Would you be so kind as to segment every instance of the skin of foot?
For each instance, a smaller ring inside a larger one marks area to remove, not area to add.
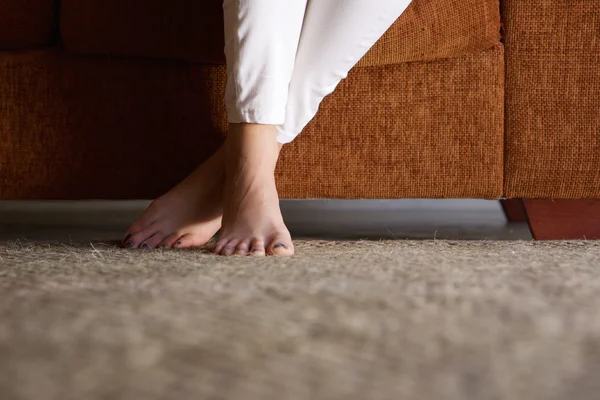
[[[199,247],[205,244],[214,236],[221,226],[221,222],[223,211],[223,187],[225,180],[225,151],[222,146],[215,154],[201,165],[179,184],[162,196],[153,201],[146,211],[127,229],[122,241],[123,246],[132,249],[136,248],[149,249],[158,247],[179,248]]]
[[[155,200],[148,208],[126,231],[122,241],[124,247],[132,249],[149,249],[158,247],[177,248],[199,247],[205,245],[222,226],[224,203],[226,207],[226,224],[214,249],[215,254],[226,255],[293,255],[294,250],[290,235],[282,220],[274,178],[274,170],[282,145],[275,142],[275,126],[247,124],[232,124],[225,144],[216,153],[173,189]]]
[[[228,135],[224,145],[225,153],[225,178],[222,228],[213,251],[220,255],[249,255],[260,256],[269,255],[290,256],[294,254],[294,249],[290,234],[282,218],[275,181],[274,173],[281,146],[277,143],[275,126],[254,124],[230,124]]]

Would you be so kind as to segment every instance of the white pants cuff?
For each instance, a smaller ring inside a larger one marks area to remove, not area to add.
[[[274,110],[267,108],[251,109],[247,110],[232,106],[227,106],[228,123],[247,123],[271,125],[279,125],[284,123],[285,119],[285,110],[281,111]]]
[[[286,132],[285,133],[279,125],[277,128],[277,142],[281,144],[287,144],[291,142],[296,138],[297,134],[290,133]]]

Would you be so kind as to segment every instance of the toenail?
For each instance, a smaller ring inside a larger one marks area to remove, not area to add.
[[[280,244],[276,244],[274,247],[274,249],[280,248],[287,249],[287,248],[284,244],[278,243]]]
[[[131,238],[132,235],[130,234],[128,234],[124,239],[123,241],[126,242],[130,239],[128,238]]]
[[[146,243],[144,243],[141,247],[144,249],[148,249],[151,247]]]
[[[183,242],[180,241],[176,242],[177,247],[178,246],[181,246],[183,244],[181,243]]]
[[[256,253],[254,252],[259,252],[263,251],[259,248],[256,248],[252,250],[252,252]]]
[[[127,242],[126,245],[127,247],[131,248],[135,245],[131,242]]]

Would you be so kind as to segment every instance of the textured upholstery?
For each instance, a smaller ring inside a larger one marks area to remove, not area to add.
[[[317,198],[481,198],[496,199],[502,195],[504,70],[504,54],[502,44],[490,50],[458,58],[424,63],[406,63],[384,67],[358,68],[342,83],[335,94],[325,100],[318,116],[298,139],[283,150],[278,177],[278,189],[284,197]]]
[[[225,75],[222,67],[190,67],[182,63],[128,60],[113,60],[74,56],[59,50],[22,53],[0,52],[0,110],[0,128],[3,138],[0,154],[0,198],[148,198],[168,189],[217,148],[224,115],[221,108]]]
[[[41,47],[50,43],[55,39],[57,8],[57,0],[0,0],[0,49],[29,49]]]
[[[509,197],[542,198],[600,198],[600,2],[588,0],[503,0],[502,11],[506,34],[505,40],[507,57],[506,94],[506,144],[505,195]]]
[[[222,0],[119,0],[62,0],[61,17],[61,30],[66,48],[73,52],[85,54],[104,54],[153,57],[212,63],[224,63],[222,24]],[[499,41],[500,19],[498,0],[414,0],[398,21],[364,60],[361,65],[377,65],[419,60],[428,60],[458,56],[490,48]]]
[[[217,148],[227,127],[223,103],[225,72],[223,66],[208,66],[150,60],[76,56],[55,50],[20,53],[0,52],[0,126],[4,141],[0,150],[0,198],[153,198],[172,186]],[[320,197],[354,198],[465,197],[498,198],[502,189],[503,117],[503,46],[499,45],[491,49],[454,59],[355,69],[334,94],[326,99],[318,116],[296,142],[284,150],[277,174],[278,185],[283,198]]]
[[[395,24],[361,61],[359,66],[369,66],[391,64],[410,61],[432,60],[444,58],[450,58],[479,51],[490,48],[500,41],[500,17],[498,0],[414,0]]]

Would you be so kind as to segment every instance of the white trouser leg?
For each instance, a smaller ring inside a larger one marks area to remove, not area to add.
[[[346,77],[351,68],[356,64],[407,8],[412,0],[310,0],[307,7],[287,99],[285,122],[277,126],[279,143],[289,143],[299,134],[315,115],[323,98],[334,91],[339,82]],[[289,2],[284,0],[278,0],[285,4]]]
[[[289,85],[293,70],[301,30],[308,0],[224,0],[225,47],[228,75],[226,98],[228,121],[232,123],[255,123],[276,125],[284,123]]]

